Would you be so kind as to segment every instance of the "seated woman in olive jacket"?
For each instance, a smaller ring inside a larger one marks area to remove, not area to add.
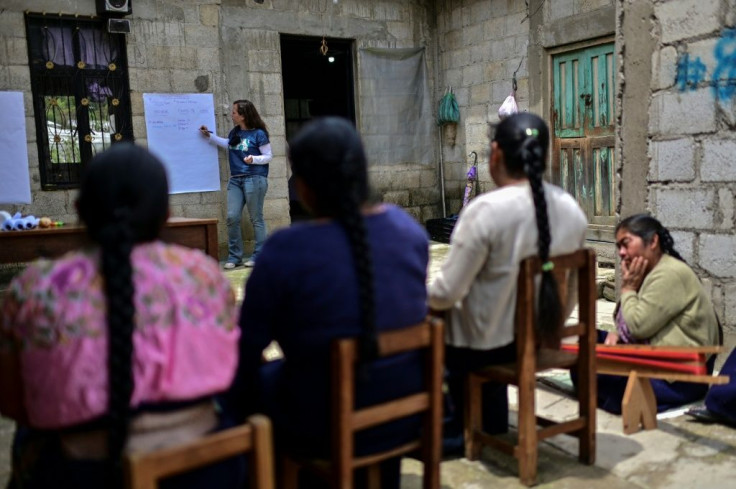
[[[599,340],[605,344],[636,343],[665,346],[702,346],[720,344],[719,324],[712,304],[698,277],[674,248],[674,242],[669,232],[657,219],[645,214],[636,214],[625,219],[616,227],[616,244],[621,261],[621,297],[614,313],[616,332],[599,331]],[[707,391],[709,385],[652,379],[652,385],[657,401],[658,412],[663,411],[702,399]],[[627,381],[627,377],[598,375],[598,404],[602,409],[617,414],[621,412],[621,402]],[[707,362],[708,373],[712,373],[715,354]]]

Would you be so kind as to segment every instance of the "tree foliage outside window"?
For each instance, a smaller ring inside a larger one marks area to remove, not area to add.
[[[42,188],[46,190],[78,187],[81,171],[94,155],[117,142],[133,139],[125,42],[125,35],[107,33],[104,21],[97,19],[27,13],[26,23],[37,139]]]

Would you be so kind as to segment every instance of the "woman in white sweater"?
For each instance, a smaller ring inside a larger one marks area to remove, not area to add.
[[[489,162],[491,177],[499,188],[475,198],[462,212],[451,237],[451,248],[439,274],[429,286],[429,304],[433,310],[448,310],[446,362],[449,390],[455,413],[445,428],[446,452],[452,452],[462,447],[463,384],[468,372],[488,365],[513,361],[515,356],[514,319],[519,264],[524,258],[537,254],[545,264],[550,256],[571,252],[583,246],[587,221],[576,200],[561,188],[542,182],[549,142],[549,131],[543,119],[529,113],[519,113],[504,119],[498,126],[492,141]],[[507,393],[505,385],[486,383],[483,392],[483,429],[490,433],[506,432],[508,425]],[[541,336],[552,335],[558,319],[563,313],[553,276],[549,269],[543,273],[540,293],[539,312]]]

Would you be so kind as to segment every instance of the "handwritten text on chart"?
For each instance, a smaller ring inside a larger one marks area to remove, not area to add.
[[[714,56],[716,64],[709,82],[707,78],[708,70],[700,57],[691,58],[689,53],[681,53],[677,61],[675,82],[677,87],[681,92],[694,90],[703,83],[707,83],[712,87],[715,97],[720,100],[732,99],[736,94],[736,29],[724,29],[724,31],[714,49]]]

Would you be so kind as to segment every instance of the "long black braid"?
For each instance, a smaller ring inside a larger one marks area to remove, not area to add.
[[[645,213],[630,216],[622,220],[616,227],[615,232],[617,233],[621,230],[627,231],[639,237],[646,244],[650,244],[655,234],[659,237],[659,245],[662,252],[686,263],[683,257],[674,249],[674,241],[668,229],[662,225],[660,221],[650,215]]]
[[[344,229],[350,244],[358,283],[361,326],[360,343],[360,357],[364,365],[377,357],[377,330],[375,318],[374,275],[371,253],[361,208],[367,200],[369,194],[366,157],[358,133],[349,121],[337,117],[327,117],[310,122],[289,144],[289,155],[293,171],[314,193],[317,207],[310,210],[318,217],[331,217],[337,219]]]
[[[494,139],[503,151],[505,166],[509,175],[517,178],[525,175],[529,182],[535,208],[535,215],[538,233],[538,255],[542,263],[542,273],[537,311],[536,324],[537,334],[543,342],[555,342],[558,337],[558,332],[563,312],[556,280],[552,270],[552,264],[549,260],[551,239],[547,206],[542,178],[545,168],[549,138],[549,132],[543,120],[537,116],[529,113],[519,113],[504,119],[498,126]]]
[[[92,240],[100,246],[100,268],[102,273],[107,304],[108,360],[108,454],[110,487],[120,487],[122,483],[121,458],[127,439],[130,414],[130,403],[134,388],[132,367],[135,318],[133,271],[130,257],[135,244],[156,239],[168,213],[168,185],[163,164],[145,149],[128,143],[120,143],[95,157],[87,167],[83,176],[78,201],[79,214]]]
[[[101,268],[104,278],[105,293],[107,300],[108,343],[109,409],[108,449],[112,466],[111,475],[120,474],[120,456],[125,446],[128,432],[129,408],[134,386],[132,368],[134,317],[135,313],[133,300],[134,290],[130,257],[133,247],[133,237],[130,228],[129,213],[124,212],[118,213],[119,221],[109,224],[102,229],[100,234],[101,256]]]

